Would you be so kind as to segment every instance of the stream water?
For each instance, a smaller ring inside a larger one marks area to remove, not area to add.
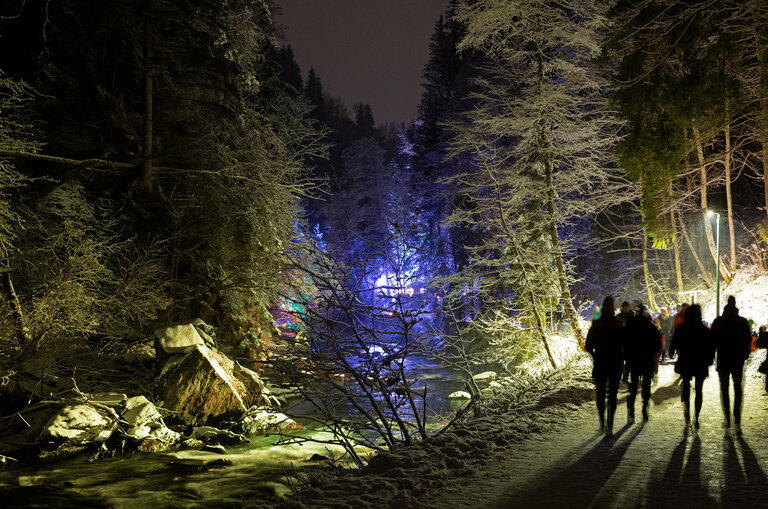
[[[325,444],[275,445],[277,437],[251,437],[251,443],[227,449],[226,455],[196,450],[176,450],[163,453],[137,453],[91,462],[84,456],[76,456],[32,464],[6,466],[0,473],[0,507],[76,508],[98,507],[135,508],[139,507],[176,508],[238,507],[244,502],[256,502],[290,493],[287,475],[294,467],[305,467],[314,464],[308,459],[316,453],[328,456]],[[443,415],[462,406],[467,402],[447,399],[448,394],[464,388],[464,381],[452,370],[424,358],[413,358],[409,372],[428,387],[427,402],[434,412]],[[328,438],[308,427],[302,432],[319,439]],[[224,459],[228,462],[215,462]]]

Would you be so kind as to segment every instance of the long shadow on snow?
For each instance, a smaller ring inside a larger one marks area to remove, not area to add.
[[[559,507],[578,508],[590,506],[621,461],[631,443],[643,428],[643,422],[629,432],[630,424],[625,425],[611,438],[602,439],[576,461],[563,469],[555,468],[550,470],[543,475],[544,480],[536,483],[525,493],[519,495],[511,493],[501,497],[496,507],[541,507],[552,508]],[[626,433],[626,440],[617,441]]]
[[[739,436],[736,442],[731,435],[725,435],[724,440],[723,470],[724,482],[722,497],[722,507],[768,507],[768,479],[759,464],[752,450],[743,437]]]
[[[690,450],[686,461],[687,438],[683,437],[672,453],[670,460],[662,477],[658,480],[651,480],[648,485],[647,498],[647,507],[684,507],[709,508],[718,507],[717,501],[709,495],[701,476],[701,440],[697,434],[692,440]]]
[[[661,405],[666,400],[674,398],[680,398],[681,394],[681,379],[677,378],[674,382],[668,385],[658,387],[652,392],[651,399],[655,406]]]

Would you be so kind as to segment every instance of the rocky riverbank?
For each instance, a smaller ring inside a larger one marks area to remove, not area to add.
[[[291,431],[300,428],[299,424],[279,412],[279,403],[256,372],[245,367],[216,348],[214,329],[198,319],[191,323],[156,329],[154,340],[154,350],[142,360],[154,367],[154,375],[142,385],[154,389],[141,394],[128,394],[122,391],[88,392],[79,388],[75,377],[62,381],[50,373],[40,376],[50,397],[30,404],[3,418],[3,430],[0,436],[0,458],[5,462],[56,457],[77,453],[87,453],[92,460],[132,452],[158,452],[178,448],[200,449],[224,453],[226,447],[247,443],[252,435]],[[69,387],[62,391],[55,390],[61,381]],[[63,391],[67,397],[58,397]]]

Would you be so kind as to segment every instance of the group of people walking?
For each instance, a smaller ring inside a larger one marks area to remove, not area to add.
[[[719,375],[725,426],[740,430],[743,395],[743,366],[749,355],[752,338],[749,322],[739,315],[734,296],[730,296],[721,316],[715,319],[710,328],[703,324],[700,305],[693,304],[676,316],[672,330],[663,332],[673,337],[667,338],[667,349],[670,357],[677,355],[675,370],[682,379],[681,397],[686,428],[691,425],[690,392],[692,380],[695,388],[693,428],[699,428],[703,384],[709,373],[709,368],[717,358],[717,371]],[[653,323],[650,315],[640,303],[632,314],[627,307],[616,315],[613,297],[605,297],[599,317],[593,320],[586,339],[586,349],[593,357],[593,378],[595,383],[597,407],[601,432],[612,437],[618,389],[625,368],[628,376],[627,419],[629,423],[634,422],[637,391],[640,386],[643,422],[648,420],[652,380],[656,370],[658,358],[664,344],[661,330]],[[733,407],[730,401],[730,381],[734,386]]]

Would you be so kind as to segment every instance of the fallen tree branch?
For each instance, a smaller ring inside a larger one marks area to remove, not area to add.
[[[139,172],[140,163],[125,163],[96,158],[90,158],[81,160],[43,154],[8,150],[0,150],[0,157],[18,158],[48,162],[77,167],[93,171],[127,173],[131,170]],[[152,168],[155,174],[191,174],[216,176],[258,184],[259,180],[245,175],[219,170],[208,170],[157,166]]]

